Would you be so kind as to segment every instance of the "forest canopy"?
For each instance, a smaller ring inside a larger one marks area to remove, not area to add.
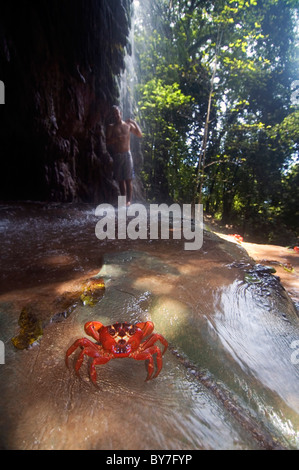
[[[135,5],[135,70],[138,80],[135,95],[136,108],[144,134],[143,146],[144,164],[142,175],[147,197],[150,201],[173,201],[185,203],[202,203],[205,211],[223,222],[237,224],[244,231],[262,231],[268,234],[269,240],[275,239],[275,232],[284,229],[299,235],[299,110],[298,15],[297,0],[218,0],[214,2],[207,0],[143,0]]]

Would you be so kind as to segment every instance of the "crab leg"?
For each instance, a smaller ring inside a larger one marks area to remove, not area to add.
[[[162,354],[160,349],[156,346],[153,346],[143,351],[141,351],[131,355],[134,359],[139,360],[147,360],[149,361],[148,366],[148,373],[147,377],[145,381],[147,381],[151,380],[151,378],[155,378],[160,372],[162,368]],[[153,354],[157,353],[157,370],[154,376],[152,377],[152,376],[154,369],[154,365]]]
[[[143,338],[144,338],[153,332],[154,328],[154,324],[152,322],[148,321],[146,322],[137,323],[136,326],[142,330],[143,334]]]
[[[154,346],[150,348],[151,354],[157,353],[156,360],[157,364],[157,368],[156,372],[152,378],[154,379],[155,378],[158,376],[162,368],[162,362],[163,364],[162,357],[162,353],[158,346]],[[164,353],[166,349],[167,348],[165,348]]]
[[[89,339],[85,338],[83,338],[76,340],[70,347],[66,353],[66,357],[65,359],[67,367],[68,365],[68,357],[79,347],[94,347],[94,343],[92,343]]]
[[[76,362],[75,366],[75,370],[78,375],[78,373],[80,368],[83,362],[84,356],[86,355],[94,358],[97,354],[98,356],[98,350],[94,347],[84,347],[80,353]]]
[[[156,334],[151,335],[142,345],[143,350],[145,350],[149,348],[155,344],[155,342],[159,340],[162,344],[163,344],[164,348],[162,355],[165,353],[168,347],[168,343],[166,339],[162,336],[161,335],[156,333]]]
[[[152,354],[149,352],[141,352],[130,355],[136,360],[147,360],[149,361],[148,366],[148,373],[147,377],[145,381],[146,381],[150,380],[154,370],[154,363]]]
[[[96,381],[97,377],[95,366],[104,364],[110,361],[111,358],[109,357],[96,357],[98,358],[94,358],[90,365],[90,377],[93,383],[96,385]]]

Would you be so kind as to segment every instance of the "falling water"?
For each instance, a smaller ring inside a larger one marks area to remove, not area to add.
[[[138,83],[135,65],[136,65],[134,31],[135,33],[135,23],[138,19],[138,8],[140,7],[139,2],[134,1],[132,6],[131,21],[131,27],[128,41],[130,45],[125,58],[125,69],[120,77],[119,86],[119,91],[120,95],[119,100],[119,104],[122,110],[124,120],[129,118],[138,121],[138,109],[135,98],[135,89]],[[131,134],[131,149],[134,165],[133,195],[133,199],[139,201],[144,199],[144,192],[143,185],[140,179],[140,173],[143,166],[143,162],[142,143],[140,139]]]
[[[135,43],[134,39],[136,6],[134,3],[132,6],[131,23],[131,27],[129,36],[128,41],[129,45],[129,49],[126,55],[125,60],[125,69],[122,74],[120,78],[120,104],[123,114],[124,119],[130,118],[135,119],[135,110],[134,93],[135,87],[137,83],[137,75],[135,69]]]

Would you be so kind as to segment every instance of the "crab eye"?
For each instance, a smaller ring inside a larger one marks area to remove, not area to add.
[[[136,330],[136,327],[135,326],[131,326],[128,330],[129,335],[131,335],[131,336],[135,334]]]
[[[108,332],[111,336],[115,336],[116,332],[114,328],[112,327],[108,327]]]

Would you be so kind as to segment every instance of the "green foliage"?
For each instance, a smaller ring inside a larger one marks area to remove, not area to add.
[[[192,96],[185,96],[180,89],[178,83],[174,83],[170,85],[164,84],[161,79],[154,78],[148,82],[144,85],[140,87],[140,91],[142,98],[139,103],[140,109],[146,113],[150,113],[155,109],[166,109],[176,111],[176,109],[179,113],[181,107],[187,104],[192,100]],[[154,120],[158,120],[160,118],[154,114],[153,117]]]
[[[298,196],[291,185],[299,179],[295,164],[290,171],[290,163],[298,149],[299,110],[291,103],[292,84],[299,76],[298,62],[296,62],[296,35],[294,25],[296,17],[296,2],[283,0],[220,0],[216,2],[205,0],[149,0],[143,2],[138,16],[135,39],[139,85],[136,98],[145,135],[144,144],[144,168],[143,175],[149,198],[164,200],[168,198],[183,202],[191,202],[197,192],[207,211],[221,215],[226,222],[241,222],[245,231],[247,226],[258,226],[259,221],[268,220],[286,224],[299,231],[291,220],[290,214],[299,203]]]
[[[188,107],[192,100],[191,96],[186,96],[181,90],[178,83],[174,83],[169,85],[163,83],[161,79],[155,78],[142,85],[139,88],[140,99],[138,103],[144,120],[146,120],[144,154],[145,166],[144,181],[148,190],[148,196],[155,199],[159,196],[159,192],[163,191],[164,198],[170,196],[176,198],[177,187],[181,186],[176,177],[182,165],[182,160],[186,155],[186,144],[180,131],[180,126],[184,124],[185,119],[184,114],[188,111]],[[164,192],[167,187],[169,195]],[[154,186],[158,184],[158,189]]]

